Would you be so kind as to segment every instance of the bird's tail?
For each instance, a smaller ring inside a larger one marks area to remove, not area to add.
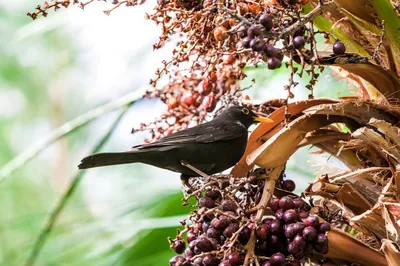
[[[100,153],[88,156],[83,159],[82,160],[78,167],[80,169],[84,169],[105,166],[112,165],[125,164],[139,162],[141,155],[137,152],[120,152],[116,153]]]

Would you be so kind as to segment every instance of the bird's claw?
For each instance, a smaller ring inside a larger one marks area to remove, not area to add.
[[[193,166],[187,162],[183,160],[182,159],[181,164],[184,166],[190,169],[204,178],[205,183],[207,183],[211,178],[210,176],[198,169]]]

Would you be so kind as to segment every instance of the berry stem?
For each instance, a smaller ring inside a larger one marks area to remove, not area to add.
[[[274,192],[275,184],[285,167],[283,165],[278,167],[274,168],[267,174],[267,178],[265,182],[262,196],[260,201],[257,206],[259,208],[254,221],[256,224],[260,222],[264,214],[264,211],[268,204]],[[250,262],[256,259],[254,254],[254,250],[256,242],[255,230],[253,229],[249,240],[245,247],[247,251],[244,263],[244,266],[248,266]]]

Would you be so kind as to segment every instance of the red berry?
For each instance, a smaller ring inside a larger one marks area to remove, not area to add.
[[[181,98],[180,100],[181,104],[187,105],[190,106],[195,104],[195,98],[192,92],[189,91],[189,92],[184,93]]]
[[[203,107],[207,112],[211,112],[215,109],[217,102],[214,95],[211,94],[204,97],[202,104]]]
[[[176,98],[174,97],[169,97],[167,101],[168,109],[172,109],[177,107],[178,106],[178,102]]]
[[[209,79],[206,79],[201,82],[198,90],[201,95],[208,95],[212,90],[214,86],[213,82]]]
[[[256,233],[257,238],[262,240],[266,240],[269,232],[269,226],[264,224],[257,228]]]

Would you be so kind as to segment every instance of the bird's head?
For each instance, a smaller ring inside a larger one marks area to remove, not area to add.
[[[229,107],[222,112],[220,116],[221,119],[231,119],[235,121],[239,122],[245,126],[246,128],[250,127],[253,123],[270,123],[274,121],[268,118],[256,115],[253,111],[246,107],[237,105],[234,105]]]

